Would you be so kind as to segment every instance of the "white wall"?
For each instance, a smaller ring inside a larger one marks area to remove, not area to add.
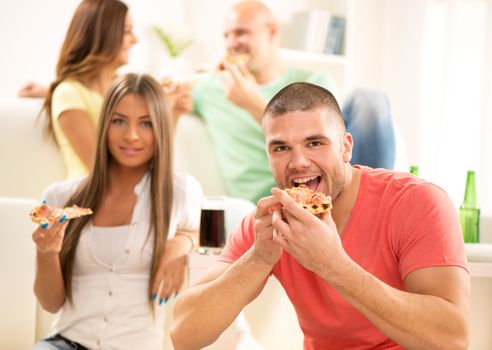
[[[49,0],[45,1],[27,0],[1,0],[0,5],[0,46],[2,54],[0,58],[0,67],[4,67],[0,81],[0,97],[5,98],[14,97],[24,82],[32,80],[48,84],[54,77],[55,67],[61,45],[72,16],[79,2],[78,0]],[[145,0],[127,0],[131,15],[135,25],[135,32],[140,41],[131,54],[132,65],[126,69],[138,70],[155,74],[159,74],[164,68],[168,58],[163,46],[152,32],[151,25],[159,25],[178,26],[183,24],[183,3],[179,1]]]
[[[474,35],[465,36],[463,28],[475,24],[474,29],[484,24],[481,10],[474,14],[482,5],[479,0],[471,1],[389,0],[354,0],[352,63],[352,85],[362,85],[378,87],[388,94],[394,119],[406,143],[409,163],[421,165],[421,175],[443,187],[450,195],[455,205],[459,206],[463,197],[467,169],[477,169],[479,202],[484,215],[492,215],[492,142],[489,136],[492,126],[492,71],[488,62],[492,61],[492,1],[488,0],[487,29],[486,34],[478,32]],[[430,33],[429,28],[437,23],[428,21],[426,13],[430,6],[436,7],[447,6],[440,28]],[[460,6],[466,6],[466,14]],[[442,96],[436,96],[436,92],[440,92]]]
[[[484,111],[481,122],[481,142],[480,147],[481,151],[480,158],[487,160],[480,163],[478,170],[478,181],[484,194],[479,200],[485,210],[482,211],[482,214],[486,214],[492,218],[492,138],[489,131],[492,130],[492,64],[486,64],[484,73],[485,79],[483,94],[483,105]],[[492,62],[492,0],[488,0],[487,23],[487,29],[484,43],[486,52],[485,57],[486,62]]]
[[[26,81],[32,79],[39,81],[48,82],[52,79],[58,52],[71,16],[79,1],[72,0],[49,0],[45,2],[32,0],[1,0],[0,5],[0,49],[2,53],[0,57],[0,67],[2,67],[2,76],[0,80],[0,94],[2,98],[15,96],[18,88]]]
[[[183,25],[184,13],[184,7],[182,1],[148,0],[122,0],[128,5],[131,16],[133,20],[135,33],[139,42],[131,51],[130,64],[126,69],[140,71],[152,74],[159,75],[164,69],[169,60],[168,56],[162,44],[158,39],[152,28],[156,25],[168,30],[175,32],[186,27]]]
[[[349,19],[351,21],[350,54],[351,76],[351,83],[352,87],[370,87],[383,89],[382,81],[383,63],[382,59],[383,53],[383,22],[382,20],[384,12],[383,2],[379,0],[366,0],[362,1],[354,1]]]
[[[411,164],[419,164],[419,155],[418,140],[420,140],[420,126],[419,111],[421,62],[419,54],[423,44],[423,20],[422,11],[423,1],[419,0],[409,1],[398,1],[384,0],[383,28],[381,38],[383,42],[381,62],[383,67],[381,77],[382,81],[381,88],[386,91],[391,102],[394,117],[407,143],[408,157]]]
[[[420,55],[424,39],[424,26],[422,12],[425,0],[355,0],[353,5],[351,58],[352,70],[352,86],[363,86],[381,89],[388,95],[394,120],[405,141],[408,154],[408,159],[411,164],[419,164],[419,152],[418,141],[420,137],[420,122],[419,115],[421,66]]]

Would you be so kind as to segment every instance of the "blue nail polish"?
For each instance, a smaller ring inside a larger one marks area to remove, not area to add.
[[[45,223],[41,225],[41,227],[43,230],[47,228],[48,227],[48,223]]]
[[[60,218],[59,222],[62,223],[66,220],[67,216],[66,218],[66,215],[64,215]]]
[[[164,302],[165,303],[167,303],[169,299],[168,295],[167,297],[166,295]]]
[[[159,301],[159,305],[161,305],[163,301],[163,298],[160,298]]]
[[[179,292],[175,292],[174,297],[176,298],[178,296]]]
[[[151,299],[154,301],[156,300],[157,294],[158,293],[153,292],[155,293],[152,293]]]

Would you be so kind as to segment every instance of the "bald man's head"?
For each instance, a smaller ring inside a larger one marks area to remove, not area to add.
[[[249,54],[251,58],[248,64],[248,68],[252,71],[260,69],[277,53],[279,37],[278,29],[278,25],[271,11],[266,5],[259,1],[250,0],[236,2],[228,11],[226,15],[224,36],[226,40],[226,46],[229,54]]]
[[[243,0],[245,1],[240,1],[236,3],[231,7],[229,11],[234,13],[240,16],[247,16],[256,17],[266,23],[272,23],[276,21],[271,10],[263,3],[259,1],[251,0]]]

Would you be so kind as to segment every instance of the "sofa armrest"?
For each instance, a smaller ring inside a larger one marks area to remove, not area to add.
[[[0,288],[0,298],[2,314],[0,321],[0,349],[23,350],[29,348],[34,344],[35,336],[35,325],[36,301],[33,291],[35,264],[35,246],[30,235],[36,227],[29,219],[29,210],[38,203],[35,199],[31,199],[0,197],[0,221],[2,225],[0,232],[0,274],[2,278],[2,288]]]

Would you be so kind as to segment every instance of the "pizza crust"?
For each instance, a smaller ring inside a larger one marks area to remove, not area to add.
[[[70,207],[60,208],[53,208],[47,204],[43,204],[32,209],[29,214],[32,221],[40,225],[47,224],[58,221],[65,215],[67,219],[72,219],[87,215],[90,215],[94,212],[89,208],[84,208],[74,205]]]
[[[332,203],[331,196],[327,196],[320,192],[316,192],[309,189],[306,185],[302,184],[297,187],[293,187],[285,190],[293,200],[300,205],[309,212],[313,214],[320,214],[332,209]]]

